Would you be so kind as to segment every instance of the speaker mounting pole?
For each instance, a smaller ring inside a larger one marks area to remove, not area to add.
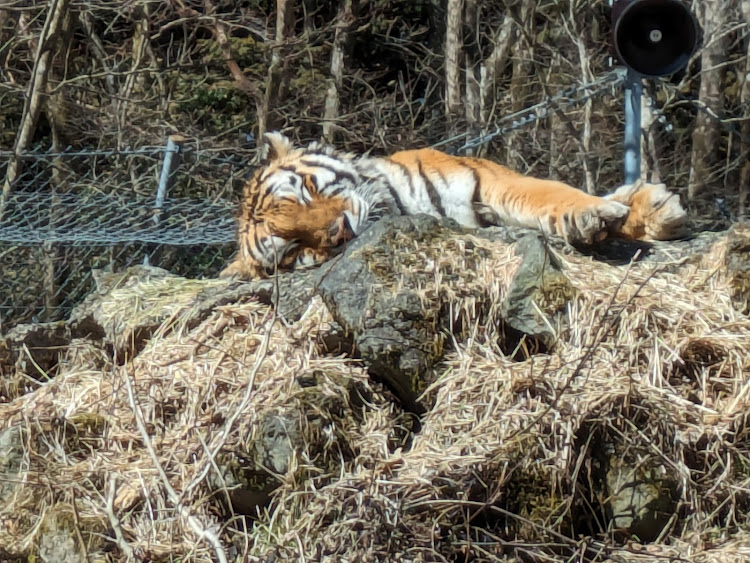
[[[625,84],[625,156],[624,161],[625,183],[633,183],[641,177],[641,113],[642,79],[668,76],[686,67],[691,57],[698,47],[701,31],[697,21],[684,0],[615,0],[611,2],[612,34],[612,45],[616,59],[628,69]]]
[[[628,70],[624,87],[625,101],[625,124],[624,147],[624,166],[625,184],[635,183],[641,176],[641,109],[642,87],[641,76],[632,70]]]

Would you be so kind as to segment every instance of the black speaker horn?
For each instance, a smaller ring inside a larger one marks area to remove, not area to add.
[[[701,29],[689,8],[681,0],[614,0],[612,11],[613,45],[617,57],[621,63],[640,75],[654,77],[667,76],[684,68],[697,48],[700,40]]]

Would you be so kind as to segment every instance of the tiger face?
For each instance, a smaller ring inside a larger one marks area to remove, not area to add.
[[[289,270],[322,263],[341,252],[345,243],[364,230],[370,211],[370,203],[356,192],[364,182],[348,155],[333,154],[332,150],[313,145],[305,148],[294,148],[287,137],[275,132],[264,135],[264,163],[245,185],[239,221],[239,251],[234,263],[223,272],[221,276],[265,277],[275,270]]]

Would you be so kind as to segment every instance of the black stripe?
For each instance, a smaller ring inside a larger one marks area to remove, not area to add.
[[[332,171],[335,175],[337,181],[344,179],[349,180],[352,184],[356,185],[357,179],[355,175],[350,172],[334,167],[327,163],[317,162],[313,159],[302,157],[300,162],[308,166],[323,168]],[[325,157],[330,159],[332,157]]]
[[[264,264],[265,262],[265,256],[263,253],[263,246],[261,240],[258,235],[259,228],[255,228],[253,232],[253,236],[254,244],[250,246],[249,251],[252,257],[256,259],[259,263]],[[262,253],[259,255],[258,253]]]
[[[423,179],[428,196],[432,205],[440,215],[444,217],[446,214],[442,204],[440,196],[435,186],[424,171],[422,162],[417,156],[417,163],[419,172]]]
[[[348,187],[342,184],[347,181],[351,184],[352,189],[358,184],[358,178],[350,172],[333,167],[325,163],[314,162],[309,159],[303,159],[300,161],[307,166],[321,168],[329,171],[334,174],[334,180],[321,187],[316,174],[310,174],[314,179],[315,187],[317,193],[326,197],[333,197],[337,196],[344,191]]]
[[[401,215],[408,215],[408,214],[400,198],[396,189],[391,183],[386,183],[389,194],[392,198],[393,202]]]
[[[247,182],[243,190],[243,198],[245,205],[247,209],[254,209],[258,205],[258,201],[261,196],[260,190],[257,183],[254,179]],[[253,188],[253,182],[255,183]]]
[[[402,164],[389,159],[391,163],[398,167],[403,173],[407,180],[410,195],[413,197],[415,192],[410,172],[406,166]],[[401,207],[403,206],[398,206]]]
[[[481,183],[479,174],[476,168],[467,165],[463,163],[459,162],[460,166],[467,169],[471,171],[474,181],[475,185],[472,197],[472,203],[484,203],[482,199],[481,192]]]
[[[318,192],[326,197],[333,197],[337,196],[347,188],[341,184],[337,175],[336,180],[336,184],[335,182],[336,188],[330,189],[331,184],[327,185],[324,193]]]
[[[471,171],[475,184],[472,196],[472,207],[475,217],[476,222],[481,226],[489,226],[486,221],[477,211],[476,204],[484,204],[481,193],[481,183],[479,174],[476,168],[467,165],[460,161],[459,162],[460,166]]]
[[[396,206],[402,215],[406,215],[408,214],[398,194],[398,190],[392,185],[390,181],[386,181],[389,193],[393,199]],[[384,158],[399,168],[400,168],[406,178],[410,193],[413,197],[414,189],[410,174],[407,167],[400,163],[394,161],[389,158]]]

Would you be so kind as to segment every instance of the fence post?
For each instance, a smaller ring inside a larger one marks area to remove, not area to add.
[[[641,77],[635,72],[628,70],[625,85],[625,109],[624,166],[625,184],[635,183],[641,176],[640,164],[641,152],[641,106],[642,90]]]
[[[183,137],[179,135],[169,135],[164,153],[164,158],[159,180],[154,208],[154,213],[153,217],[154,225],[158,227],[160,211],[164,203],[169,185],[169,181],[172,173],[173,155],[180,151],[180,143],[184,141]],[[144,258],[144,265],[150,265],[148,253]]]

